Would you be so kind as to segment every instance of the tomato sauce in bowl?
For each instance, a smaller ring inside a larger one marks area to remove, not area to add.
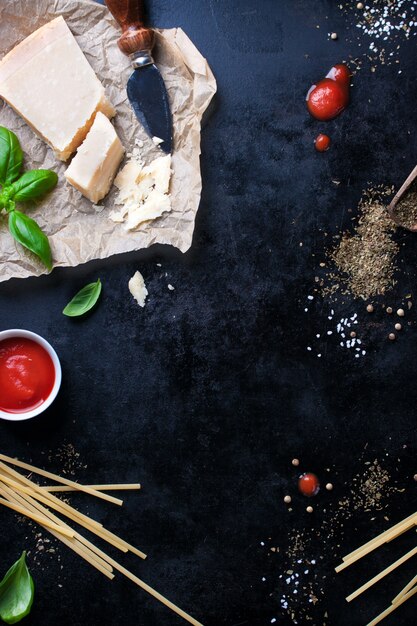
[[[41,337],[28,331],[4,331],[0,333],[0,417],[12,420],[28,419],[37,415],[50,405],[58,392],[61,380],[61,370],[58,357],[52,347]]]

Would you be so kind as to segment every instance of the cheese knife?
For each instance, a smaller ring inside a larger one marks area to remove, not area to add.
[[[152,51],[155,39],[154,30],[145,26],[145,13],[143,0],[106,0],[106,5],[122,29],[122,35],[117,42],[121,51],[130,58],[134,71],[128,81],[127,86],[127,94],[132,107],[138,119],[149,136],[158,138],[163,141],[158,145],[165,153],[170,154],[172,147],[172,119],[168,96],[163,79],[152,57]]]

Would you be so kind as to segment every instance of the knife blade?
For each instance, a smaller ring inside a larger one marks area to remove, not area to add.
[[[163,140],[158,146],[168,155],[172,149],[172,118],[167,91],[162,77],[153,59],[152,54],[155,38],[154,30],[145,26],[145,13],[143,0],[106,0],[106,5],[122,29],[122,34],[118,41],[118,45],[121,51],[130,58],[134,71],[128,81],[127,86],[127,95],[137,118],[151,138],[155,137]]]

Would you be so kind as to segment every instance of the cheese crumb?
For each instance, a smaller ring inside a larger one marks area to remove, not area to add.
[[[169,193],[171,170],[171,154],[156,159],[147,166],[143,167],[142,162],[135,158],[130,159],[113,182],[118,189],[119,193],[114,203],[123,207],[119,210],[111,212],[109,217],[112,221],[121,223],[125,222],[125,229],[134,230],[144,222],[153,220],[159,217],[165,212],[170,212],[172,208]]]
[[[152,139],[153,143],[158,146],[159,145],[162,143],[163,143],[164,140],[158,137],[154,136]]]
[[[171,291],[175,290],[175,287],[170,284],[168,284],[168,289]]]
[[[137,270],[130,280],[128,284],[130,292],[137,302],[139,306],[143,308],[145,305],[145,300],[148,295],[148,291],[145,285],[144,279],[142,274]]]

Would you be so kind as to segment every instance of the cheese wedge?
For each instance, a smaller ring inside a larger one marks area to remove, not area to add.
[[[124,149],[110,120],[103,113],[98,112],[90,130],[65,173],[67,181],[94,203],[102,199],[109,191],[116,173],[124,154]]]
[[[59,159],[66,161],[85,138],[98,110],[110,117],[115,116],[115,110],[105,96],[104,88],[93,71],[62,16],[60,16],[38,29],[9,52],[0,62],[0,95],[33,129],[42,138],[51,146]]]

